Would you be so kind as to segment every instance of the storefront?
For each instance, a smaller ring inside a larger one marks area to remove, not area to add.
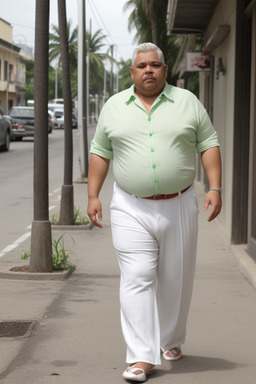
[[[202,51],[210,53],[210,70],[199,72],[200,86],[200,98],[207,109],[220,138],[223,167],[223,210],[219,220],[232,244],[245,244],[250,256],[256,260],[256,204],[255,200],[256,192],[256,118],[255,114],[256,98],[256,64],[255,60],[256,50],[256,0],[250,0],[190,1],[189,3],[182,0],[174,1],[170,0],[168,8],[168,28],[170,33],[202,33],[204,44]],[[205,179],[200,164],[198,170],[198,180],[205,184]],[[187,14],[194,15],[188,18]]]

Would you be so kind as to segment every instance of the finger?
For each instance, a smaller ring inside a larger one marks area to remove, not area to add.
[[[207,200],[205,200],[203,208],[204,212],[205,211],[209,208],[209,201]]]
[[[96,212],[90,213],[88,211],[88,215],[90,219],[94,225],[101,228],[102,226],[102,225],[97,219],[97,214]],[[102,216],[101,218],[98,219],[101,220],[102,220]]]
[[[213,207],[215,206],[212,206],[209,217],[208,216],[208,220],[209,222],[213,220],[217,217],[220,212],[220,208],[217,206]]]
[[[98,227],[101,228],[102,228],[102,224],[97,220],[97,218],[96,214],[95,214],[90,217],[90,218],[93,224]]]
[[[94,224],[100,228],[102,228],[102,223],[101,225],[102,217],[102,213],[101,212],[97,214],[96,217],[96,224]]]
[[[210,222],[211,221],[216,217],[216,213],[213,207],[212,206],[210,213],[208,217],[208,221]]]

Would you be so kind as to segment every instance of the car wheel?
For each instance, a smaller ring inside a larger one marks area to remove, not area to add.
[[[10,147],[10,133],[11,132],[7,131],[5,137],[5,142],[3,147],[5,151],[8,151]]]

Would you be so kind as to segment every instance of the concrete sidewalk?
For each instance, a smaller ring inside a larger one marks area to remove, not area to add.
[[[0,380],[5,384],[81,384],[124,383],[121,375],[126,366],[125,361],[125,347],[121,332],[119,314],[119,271],[111,239],[109,209],[113,181],[111,171],[101,191],[101,199],[103,204],[104,224],[103,229],[54,229],[51,234],[56,239],[65,232],[65,247],[71,249],[73,245],[72,237],[76,243],[71,260],[78,267],[68,280],[20,280],[5,278],[4,272],[14,266],[21,265],[20,255],[22,251],[30,249],[30,238],[0,259],[0,277],[1,321],[34,321],[36,325],[31,332],[20,338],[1,337],[0,350]],[[256,375],[255,351],[256,341],[256,292],[253,286],[256,273],[252,271],[255,265],[240,249],[238,258],[230,247],[217,221],[208,224],[206,213],[202,213],[200,209],[198,256],[194,291],[187,332],[187,341],[183,348],[184,358],[172,364],[164,361],[149,378],[147,382],[185,384],[216,383],[254,384]],[[75,197],[75,205],[85,212],[87,203],[87,185],[74,183]],[[197,185],[199,204],[201,209],[203,203],[203,192]],[[247,277],[251,279],[251,284],[239,270],[241,264],[244,271],[249,268]]]

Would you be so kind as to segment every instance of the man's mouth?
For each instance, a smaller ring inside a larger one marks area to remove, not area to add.
[[[155,78],[153,77],[148,77],[144,78],[144,81],[155,81]]]

